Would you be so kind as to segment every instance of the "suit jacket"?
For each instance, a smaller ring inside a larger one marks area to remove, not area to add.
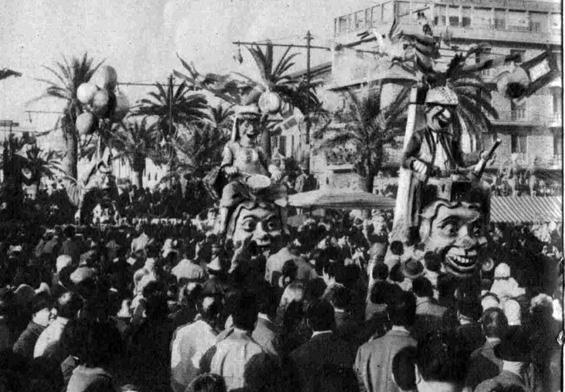
[[[256,326],[252,334],[252,338],[264,348],[266,352],[272,355],[277,356],[278,354],[274,344],[276,338],[279,330],[278,326],[273,322],[260,316],[257,321]]]
[[[398,392],[400,391],[393,379],[392,368],[392,363],[395,355],[402,349],[406,347],[416,347],[417,341],[405,330],[399,330],[393,329],[381,337],[363,344],[358,350],[354,368],[358,378],[359,384],[363,391],[372,392]]]
[[[467,386],[474,390],[477,386],[477,385],[486,380],[496,377],[502,370],[502,360],[496,357],[494,353],[494,347],[498,344],[487,340],[484,345],[472,353],[469,363],[465,382],[465,386]]]
[[[356,391],[355,378],[352,369],[355,358],[355,348],[350,344],[332,332],[326,332],[315,336],[308,341],[290,353],[290,359],[294,374],[297,378],[298,384],[294,389],[302,392],[335,391]]]
[[[444,327],[442,321],[443,315],[445,314],[446,308],[437,304],[430,298],[417,298],[416,312],[416,316],[412,331],[414,337],[418,340],[422,338],[428,333],[435,330],[441,329]]]
[[[500,374],[495,377],[482,382],[477,387],[474,392],[490,392],[500,387],[519,386],[525,391],[529,390],[526,387],[526,386],[522,377],[514,373],[504,370]]]

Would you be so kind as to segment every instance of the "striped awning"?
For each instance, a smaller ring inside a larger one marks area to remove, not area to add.
[[[491,196],[490,218],[491,222],[536,223],[555,221],[562,221],[562,201],[561,197],[535,197],[530,196],[510,197],[505,197]]]

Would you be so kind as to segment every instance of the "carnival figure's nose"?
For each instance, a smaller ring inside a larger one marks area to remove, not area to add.
[[[472,234],[471,227],[468,225],[463,225],[459,230],[457,240],[455,245],[465,249],[471,248],[477,245],[477,239]]]
[[[258,243],[268,240],[269,234],[264,228],[263,226],[263,222],[259,222],[256,227],[253,233],[253,237],[252,239],[256,241]]]

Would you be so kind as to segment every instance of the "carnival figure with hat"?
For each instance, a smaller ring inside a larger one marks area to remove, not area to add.
[[[402,156],[402,167],[411,171],[410,191],[405,212],[406,221],[403,225],[407,232],[406,236],[410,238],[418,235],[419,215],[425,206],[423,202],[426,197],[422,194],[424,186],[430,178],[457,178],[466,180],[474,165],[468,165],[464,158],[459,137],[452,132],[450,126],[454,112],[458,104],[458,98],[454,91],[445,85],[428,90],[425,101],[425,112],[426,124],[423,128],[415,130],[408,142]]]
[[[259,199],[273,203],[279,207],[283,224],[286,220],[287,191],[285,186],[278,183],[281,179],[282,173],[275,165],[271,164],[269,157],[258,141],[260,133],[261,115],[256,105],[248,105],[237,108],[231,139],[224,147],[220,169],[223,178],[227,179],[227,184],[221,187],[221,193],[218,224],[215,231],[219,234],[226,234],[229,215],[241,202]]]

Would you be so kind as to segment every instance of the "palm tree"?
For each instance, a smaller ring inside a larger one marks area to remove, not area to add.
[[[46,152],[35,144],[33,144],[27,149],[24,163],[24,167],[31,173],[30,186],[35,187],[35,192],[31,194],[37,194],[42,177],[46,177],[52,179],[58,174],[64,172],[61,168],[60,153],[51,150]]]
[[[331,127],[325,126],[316,131],[313,136],[318,139],[327,136],[321,142],[317,150],[329,151],[335,148],[350,145],[354,148],[354,169],[360,176],[364,177],[366,190],[372,193],[374,181],[374,177],[382,167],[385,157],[385,145],[394,145],[394,138],[401,130],[400,118],[407,106],[410,88],[405,86],[399,93],[393,103],[384,108],[380,109],[380,92],[370,93],[364,96],[359,96],[349,91],[349,113],[346,117],[345,129],[338,131],[333,131]]]
[[[149,98],[144,98],[139,101],[139,106],[133,115],[152,116],[157,117],[160,131],[165,137],[174,136],[178,124],[186,125],[205,118],[205,110],[207,106],[206,98],[201,94],[192,94],[188,84],[184,81],[179,85],[175,86],[171,77],[166,85],[159,83],[155,84],[156,91],[153,91],[148,94]]]
[[[138,121],[129,120],[131,121],[121,124],[120,128],[113,133],[113,147],[119,152],[113,159],[124,159],[129,163],[134,173],[135,183],[138,189],[143,188],[143,172],[145,171],[147,158],[158,161],[157,156],[159,133],[157,129],[158,124],[156,122],[149,124],[147,116]]]
[[[174,171],[178,160],[174,143],[177,136],[177,129],[181,126],[188,126],[194,123],[199,122],[206,118],[207,101],[203,94],[191,94],[191,89],[185,80],[179,85],[175,87],[173,79],[174,78],[170,77],[167,86],[160,83],[155,84],[156,91],[149,92],[149,98],[144,98],[140,100],[138,109],[134,111],[134,115],[149,116],[156,118],[160,135],[161,164],[168,166],[168,171]]]
[[[216,106],[210,106],[207,115],[207,122],[215,129],[220,130],[228,134],[231,132],[232,122],[234,113],[230,106],[227,107],[220,104]]]
[[[482,142],[482,134],[492,132],[490,117],[498,120],[498,113],[491,103],[492,96],[495,86],[484,82],[479,75],[479,71],[485,67],[485,62],[477,64],[467,65],[466,63],[470,58],[483,52],[486,47],[485,45],[476,45],[467,50],[466,54],[458,53],[453,57],[445,71],[439,72],[431,68],[424,70],[423,81],[430,88],[446,86],[453,90],[458,97],[459,103],[454,110],[452,128],[455,136],[459,138],[463,131],[467,131],[474,140],[479,150]]]
[[[63,62],[56,62],[56,67],[43,66],[54,76],[54,80],[42,79],[37,80],[48,84],[48,86],[43,94],[37,99],[48,98],[55,98],[65,102],[65,107],[62,115],[57,121],[55,128],[60,124],[62,130],[65,143],[65,155],[63,161],[63,168],[67,175],[73,179],[77,179],[78,147],[79,136],[75,124],[76,119],[83,110],[81,105],[77,98],[76,93],[79,86],[83,83],[88,82],[101,65],[102,62],[95,64],[93,59],[89,57],[85,52],[82,57],[72,57],[70,61],[63,57]]]

